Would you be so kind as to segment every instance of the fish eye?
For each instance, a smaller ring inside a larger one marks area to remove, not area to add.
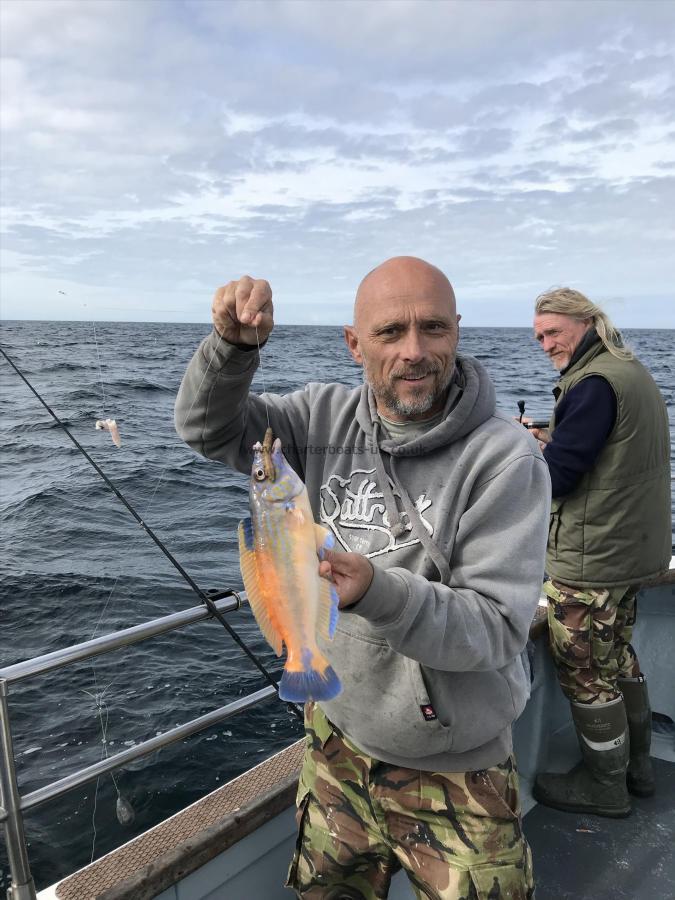
[[[266,475],[263,467],[259,467],[254,471],[254,476],[257,481],[261,481],[265,480]]]

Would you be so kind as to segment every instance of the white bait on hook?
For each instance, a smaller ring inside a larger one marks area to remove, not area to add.
[[[95,426],[97,430],[105,430],[110,432],[113,442],[118,448],[121,447],[121,438],[118,427],[115,420],[110,418],[103,420],[97,420]]]

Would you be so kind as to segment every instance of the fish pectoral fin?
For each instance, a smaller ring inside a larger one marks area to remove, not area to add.
[[[292,524],[300,526],[304,524],[305,520],[305,516],[301,509],[298,509],[296,506],[286,508]]]
[[[332,640],[338,620],[339,610],[339,598],[337,592],[333,583],[324,578],[319,577],[319,605],[317,619],[317,625],[319,632],[325,639]]]
[[[322,526],[315,523],[314,528],[317,554],[322,561],[323,557],[323,551],[333,549],[335,542],[334,536],[329,530]]]
[[[260,556],[260,552],[253,549],[254,545],[251,520],[247,519],[239,523],[238,530],[241,574],[250,606],[263,635],[273,649],[277,656],[281,656],[283,645],[282,637],[277,631],[270,617],[267,598],[263,583],[264,564]]]

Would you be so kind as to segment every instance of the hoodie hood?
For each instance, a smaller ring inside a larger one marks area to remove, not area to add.
[[[392,533],[398,539],[406,529],[402,513],[407,515],[410,527],[416,533],[438,571],[441,581],[449,579],[449,568],[441,550],[429,536],[407,491],[397,476],[395,460],[406,457],[423,455],[460,439],[473,431],[494,414],[496,402],[494,388],[484,367],[472,357],[457,355],[453,383],[462,391],[458,400],[456,391],[449,390],[443,417],[437,426],[405,443],[386,437],[381,440],[382,430],[373,392],[369,385],[364,385],[357,410],[356,418],[360,426],[369,437],[376,470]],[[389,455],[389,474],[402,501],[403,509],[399,510],[388,478],[381,452]]]

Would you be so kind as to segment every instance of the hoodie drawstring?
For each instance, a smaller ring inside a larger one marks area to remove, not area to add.
[[[377,480],[382,490],[386,513],[392,535],[396,538],[402,535],[406,529],[399,511],[392,491],[389,485],[389,481],[379,449],[379,435],[380,425],[379,421],[374,421],[372,431],[372,450],[374,455]]]
[[[417,509],[406,490],[395,475],[394,457],[391,457],[390,462],[392,479],[400,493],[404,509],[415,532],[431,560],[439,572],[441,583],[448,585],[450,580],[451,571],[445,556],[432,539]]]
[[[392,535],[396,538],[401,536],[406,530],[414,531],[439,573],[442,583],[449,584],[450,578],[450,568],[443,554],[433,541],[408,493],[397,478],[395,473],[394,456],[390,457],[391,481],[399,492],[404,510],[407,515],[410,524],[406,526],[396,503],[395,497],[390,485],[390,479],[386,471],[379,447],[380,422],[375,419],[372,429],[372,443],[377,481],[382,491],[386,513]]]

